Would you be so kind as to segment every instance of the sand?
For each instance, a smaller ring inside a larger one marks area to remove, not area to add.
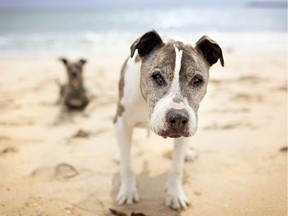
[[[64,68],[56,58],[48,57],[25,57],[1,58],[0,67],[0,216],[61,216],[68,215],[75,216],[110,215],[108,208],[120,210],[126,213],[139,212],[152,216],[176,215],[185,216],[195,215],[208,216],[257,216],[287,216],[287,151],[281,148],[287,146],[287,59],[286,52],[246,53],[225,52],[225,67],[221,68],[218,64],[212,67],[208,92],[201,105],[199,115],[199,128],[190,146],[198,152],[199,156],[197,160],[185,164],[184,175],[184,189],[191,206],[183,211],[174,211],[164,206],[166,172],[170,165],[170,158],[173,140],[159,137],[142,129],[136,129],[133,138],[132,158],[140,196],[140,203],[127,206],[116,206],[115,198],[119,185],[118,165],[112,161],[117,152],[112,122],[116,108],[117,96],[117,83],[121,66],[125,56],[121,55],[99,56],[89,56],[85,71],[86,87],[94,94],[93,107],[88,116],[81,113],[75,113],[63,122],[57,120],[61,108],[57,105],[58,89],[54,79],[65,80]]]

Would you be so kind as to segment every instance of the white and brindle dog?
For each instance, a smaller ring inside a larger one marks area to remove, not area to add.
[[[120,158],[120,167],[121,185],[117,197],[117,204],[131,204],[139,200],[138,193],[136,187],[136,181],[131,168],[130,155],[131,140],[133,128],[140,124],[147,123],[153,132],[160,136],[174,138],[174,148],[172,156],[172,165],[168,177],[166,192],[165,204],[175,209],[184,208],[189,204],[182,188],[182,177],[184,161],[188,150],[187,146],[190,137],[196,134],[198,118],[197,113],[200,103],[206,92],[209,75],[209,68],[220,59],[221,65],[224,66],[224,62],[221,48],[217,43],[208,37],[204,36],[198,40],[195,46],[188,42],[181,40],[168,37],[161,38],[155,29],[146,33],[135,41],[131,47],[131,55],[125,62],[122,68],[119,86],[119,98],[116,115],[114,121],[116,136],[119,148]]]

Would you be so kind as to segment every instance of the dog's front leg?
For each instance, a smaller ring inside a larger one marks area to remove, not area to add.
[[[116,200],[119,205],[127,203],[128,204],[133,204],[133,203],[138,201],[139,200],[138,193],[136,187],[136,182],[135,177],[131,168],[130,161],[130,155],[131,139],[132,135],[133,127],[129,125],[127,125],[123,118],[124,117],[118,117],[116,122],[115,124],[115,128],[116,136],[118,144],[120,156],[120,170],[121,184]]]
[[[189,138],[188,138],[180,137],[182,138],[178,138],[174,139],[174,147],[172,159],[172,165],[168,175],[168,179],[166,189],[166,194],[165,203],[166,205],[171,207],[174,209],[184,208],[188,206],[188,202],[186,197],[183,191],[182,185],[183,167],[188,144]]]

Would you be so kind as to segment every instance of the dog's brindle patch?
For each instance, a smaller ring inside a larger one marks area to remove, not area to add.
[[[118,84],[119,96],[117,105],[117,109],[116,114],[113,120],[113,123],[116,123],[118,115],[120,117],[125,110],[124,106],[121,104],[121,100],[124,95],[124,87],[125,83],[124,79],[125,73],[127,67],[127,63],[129,58],[127,58],[122,66],[120,75],[119,86]]]
[[[127,67],[127,63],[129,59],[130,58],[127,58],[122,66],[121,70],[119,83],[118,87],[119,93],[119,98],[117,104],[117,109],[115,117],[114,115],[113,123],[116,123],[118,115],[120,117],[123,113],[125,110],[124,106],[121,104],[121,100],[124,95],[124,89],[125,83],[124,79],[125,73]],[[137,53],[137,56],[135,58],[135,63],[139,63],[141,60],[140,56]]]

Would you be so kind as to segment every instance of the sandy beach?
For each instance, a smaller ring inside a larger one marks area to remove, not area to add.
[[[187,210],[176,212],[164,206],[166,172],[169,168],[172,145],[172,139],[164,139],[144,129],[135,129],[133,139],[133,167],[137,178],[140,202],[134,205],[124,206],[116,206],[115,198],[119,185],[118,165],[112,161],[117,152],[112,122],[116,108],[119,72],[125,55],[89,56],[85,71],[86,86],[94,96],[93,107],[88,116],[77,112],[64,121],[58,121],[60,106],[56,104],[58,89],[54,79],[66,80],[64,68],[56,58],[46,57],[26,57],[2,58],[0,64],[0,216],[61,216],[68,215],[75,216],[110,215],[109,208],[116,209],[130,215],[132,211],[151,216],[174,215],[189,216],[193,215],[210,216],[256,216],[283,216],[287,215],[287,148],[287,84],[287,52],[245,53],[224,52],[226,65],[223,69],[217,64],[211,68],[208,92],[201,105],[199,116],[199,128],[190,146],[198,152],[199,156],[194,162],[186,163],[184,173],[184,189],[191,205]]]

